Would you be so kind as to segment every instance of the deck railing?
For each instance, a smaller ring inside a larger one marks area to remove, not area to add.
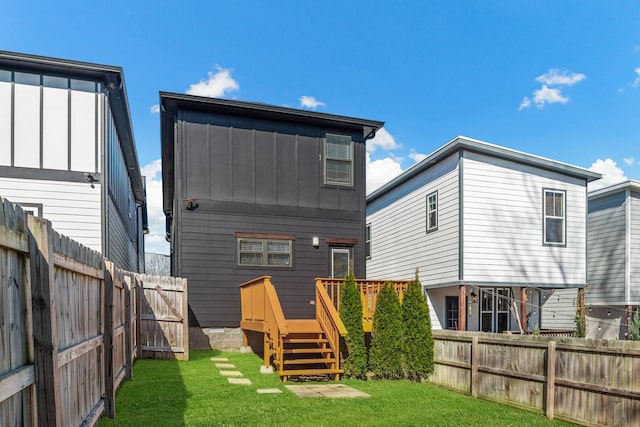
[[[283,360],[283,338],[288,335],[286,322],[275,288],[270,280],[272,276],[262,276],[240,285],[241,299],[241,309],[242,315],[241,326],[242,330],[250,330],[264,333],[264,353],[263,357],[265,366],[271,365],[272,355],[278,363]]]
[[[394,281],[357,279],[356,284],[360,292],[363,307],[362,309],[363,327],[366,332],[371,332],[373,323],[373,319],[378,295],[387,282],[392,284],[401,301],[410,281],[406,280]],[[343,279],[325,278],[317,278],[316,283],[317,287],[323,287],[326,291],[336,310],[340,310],[341,287],[344,281]]]
[[[340,353],[339,351],[340,337],[346,335],[347,331],[337,311],[324,286],[316,281],[316,318],[329,342],[330,347],[333,351],[333,358],[335,361],[336,368],[339,367]]]

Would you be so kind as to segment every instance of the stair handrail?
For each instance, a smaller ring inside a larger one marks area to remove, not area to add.
[[[316,318],[326,336],[329,341],[330,346],[334,353],[334,359],[339,361],[339,344],[340,336],[346,336],[347,331],[333,303],[321,281],[317,279],[316,282]]]
[[[265,365],[270,365],[269,360],[270,356],[267,352],[267,341],[273,345],[272,352],[280,361],[283,349],[282,338],[288,335],[288,330],[283,311],[274,286],[271,282],[271,276],[262,276],[244,283],[240,285],[241,299],[241,309],[242,317],[241,326],[262,324],[262,331],[265,335],[265,350],[264,359]]]

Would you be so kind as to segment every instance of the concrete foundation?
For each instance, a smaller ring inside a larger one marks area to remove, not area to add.
[[[239,328],[205,328],[189,327],[190,341],[190,349],[213,349],[227,351],[240,351],[243,343],[242,340],[242,330]]]

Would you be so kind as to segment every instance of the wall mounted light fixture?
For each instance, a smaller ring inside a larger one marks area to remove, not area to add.
[[[477,303],[477,294],[472,290],[470,295],[471,299],[471,300],[473,303]]]
[[[195,198],[187,198],[182,200],[186,203],[186,209],[190,211],[192,211],[198,208],[199,206],[197,202],[196,204],[197,199]]]
[[[318,248],[319,246],[319,237],[317,236],[313,236],[312,239],[312,243],[314,247]]]

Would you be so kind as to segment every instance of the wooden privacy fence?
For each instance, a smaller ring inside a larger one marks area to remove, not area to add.
[[[434,341],[435,370],[430,379],[433,383],[480,398],[509,404],[546,414],[550,418],[557,418],[585,425],[640,426],[640,343],[628,341],[615,341],[504,335],[447,331],[433,331]]]
[[[103,413],[112,418],[115,414],[115,392],[124,380],[131,377],[131,364],[142,353],[140,316],[142,300],[139,291],[143,283],[140,275],[118,269],[99,254],[55,232],[48,221],[25,214],[6,200],[0,199],[0,426],[56,425],[60,426],[95,425]],[[153,276],[145,276],[144,286],[153,286]],[[180,345],[188,350],[188,335]],[[189,353],[186,349],[178,359]]]

